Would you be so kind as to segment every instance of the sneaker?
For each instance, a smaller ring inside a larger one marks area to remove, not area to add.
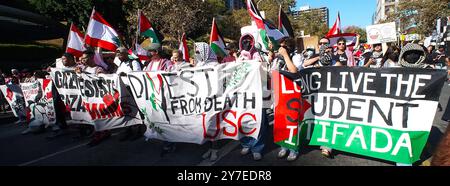
[[[287,149],[283,148],[282,147],[277,156],[278,158],[282,158],[286,156],[287,152]]]
[[[218,159],[218,155],[216,154],[218,154],[218,150],[211,150],[210,162],[211,161],[216,161]]]
[[[211,155],[211,151],[213,150],[209,149],[208,150],[208,151],[202,155],[203,160],[204,159],[208,159]]]
[[[331,158],[331,152],[325,149],[322,149],[322,150],[321,154],[325,157],[327,158]]]
[[[250,148],[246,147],[242,148],[242,149],[240,153],[242,155],[246,155],[250,152]]]
[[[298,156],[298,152],[292,151],[290,151],[288,158],[287,156],[287,161],[292,161],[296,160]]]
[[[258,161],[262,159],[262,157],[261,153],[253,153],[253,159],[256,161]]]

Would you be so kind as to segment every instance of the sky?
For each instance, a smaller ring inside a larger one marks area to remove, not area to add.
[[[308,4],[311,8],[328,7],[329,11],[329,27],[332,27],[336,19],[338,11],[340,12],[341,24],[342,29],[346,28],[347,26],[354,25],[358,26],[364,29],[367,26],[372,24],[372,16],[376,10],[376,6],[377,0],[297,0],[296,11],[300,7]]]

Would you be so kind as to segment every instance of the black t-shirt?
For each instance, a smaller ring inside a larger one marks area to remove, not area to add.
[[[441,54],[440,54],[436,52],[434,52],[431,56],[433,60],[436,59],[438,60],[433,61],[435,65],[436,64],[442,64],[444,67],[446,64],[445,60],[446,56],[445,53]],[[438,59],[437,59],[439,55],[442,55],[442,57],[441,57]]]
[[[341,54],[339,54],[337,53],[332,55],[333,65],[337,63],[335,62],[339,62],[343,65],[347,65],[348,58],[345,52]]]

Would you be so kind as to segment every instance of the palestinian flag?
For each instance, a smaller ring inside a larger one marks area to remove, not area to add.
[[[288,36],[292,38],[295,38],[293,29],[290,23],[289,19],[285,13],[283,11],[281,5],[280,6],[278,20],[278,30],[279,30],[286,36]]]
[[[145,15],[141,12],[139,10],[138,23],[138,28],[140,35],[147,36],[145,37],[151,38],[151,43],[161,43],[161,40],[160,40],[156,31],[152,26],[152,25]]]
[[[91,46],[92,47],[99,47],[107,50],[114,51],[119,47],[121,46],[121,42],[120,41],[119,36],[117,33],[107,21],[97,12],[93,9],[88,26],[85,38],[85,43]]]
[[[228,53],[226,49],[225,50],[225,45],[224,40],[218,29],[217,25],[215,21],[215,18],[213,18],[211,33],[210,38],[210,44],[211,48],[215,53],[218,56],[222,57],[227,56]]]
[[[277,41],[286,36],[281,32],[272,24],[268,22],[263,18],[253,2],[253,0],[247,0],[247,9],[250,15],[255,22],[258,30],[259,30],[259,35],[256,42],[261,43],[263,47],[263,51],[267,51],[269,42],[269,38],[274,45],[277,45]]]
[[[335,22],[333,26],[329,31],[326,36],[327,37],[329,37],[333,35],[341,34],[341,24],[339,12],[338,13],[338,14]]]
[[[66,52],[71,54],[76,57],[80,57],[81,56],[83,51],[87,49],[84,46],[83,38],[85,37],[73,23],[71,25],[67,43]]]
[[[185,33],[183,33],[179,48],[179,50],[182,54],[183,56],[183,60],[187,62],[191,61],[190,60],[190,57],[188,48],[186,40],[186,36]]]
[[[287,72],[281,72],[276,70],[272,72],[273,83],[275,112],[274,119],[274,128],[273,132],[274,138],[274,143],[278,144],[279,146],[294,150],[298,150],[302,139],[306,139],[306,135],[307,125],[299,125],[303,121],[305,112],[311,108],[311,104],[305,99],[300,99],[302,95],[301,91],[297,91],[296,85],[294,79],[299,79],[291,77],[297,75]]]

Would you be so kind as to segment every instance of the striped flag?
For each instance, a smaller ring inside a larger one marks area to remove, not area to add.
[[[213,18],[211,33],[210,38],[210,44],[211,48],[215,53],[218,56],[223,57],[227,56],[228,53],[226,49],[225,50],[225,45],[224,40],[218,29],[217,25],[215,21],[215,18]]]
[[[286,36],[281,32],[274,26],[265,20],[264,19],[261,15],[259,11],[256,7],[253,1],[254,0],[247,0],[246,5],[247,3],[247,9],[250,15],[255,22],[258,30],[259,30],[259,35],[257,38],[257,42],[262,44],[263,48],[263,51],[267,51],[269,42],[269,38],[272,43],[276,45],[278,40]]]
[[[83,40],[84,36],[74,24],[72,23],[71,25],[69,34],[67,42],[66,52],[71,54],[74,56],[79,57],[81,56],[83,51],[86,50]]]
[[[88,26],[85,38],[85,43],[91,46],[92,47],[99,47],[107,50],[114,51],[119,47],[121,46],[121,42],[120,41],[119,36],[117,33],[107,21],[97,12],[93,9]]]
[[[336,35],[341,33],[341,24],[339,12],[338,13],[338,14],[335,22],[333,26],[329,31],[326,36],[326,37],[330,37],[332,35]]]
[[[155,30],[150,22],[144,14],[140,11],[139,10],[138,23],[138,29],[141,35],[148,37],[151,39],[151,43],[161,43],[161,40],[159,39],[157,34]]]
[[[186,36],[185,33],[183,33],[179,48],[179,50],[182,54],[183,56],[183,60],[187,62],[191,61],[190,60],[190,57],[188,48],[186,40]]]
[[[341,37],[345,38],[347,47],[351,47],[355,46],[357,38],[357,34],[353,33],[341,33],[343,34],[339,34],[327,36],[327,37],[330,41],[330,46],[334,47],[335,49],[337,46],[337,40]]]
[[[281,5],[280,6],[278,20],[278,30],[280,30],[285,36],[289,36],[290,37],[295,38],[293,29],[290,23],[289,19],[285,13],[283,11]]]

